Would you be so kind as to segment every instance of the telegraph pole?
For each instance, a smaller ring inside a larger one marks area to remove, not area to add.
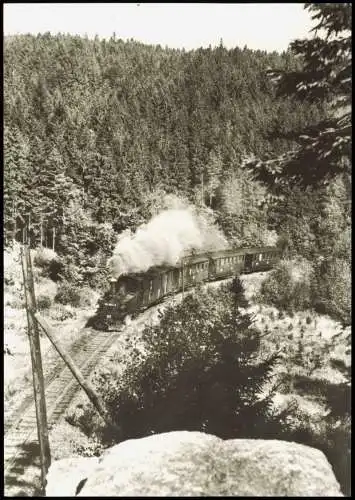
[[[40,451],[41,479],[42,494],[45,495],[46,475],[51,462],[50,449],[48,435],[48,429],[43,374],[40,344],[39,329],[34,317],[36,310],[36,303],[34,289],[30,251],[27,241],[23,248],[21,248],[21,257],[26,305],[28,328],[28,334],[30,346],[33,380],[34,394],[36,413],[38,438]]]
[[[79,368],[76,366],[74,361],[69,354],[64,351],[53,329],[45,319],[36,311],[34,318],[44,331],[56,350],[80,385],[84,390],[90,400],[98,412],[107,423],[113,425],[101,399],[89,382],[85,381],[85,379]]]

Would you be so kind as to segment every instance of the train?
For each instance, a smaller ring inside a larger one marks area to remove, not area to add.
[[[226,279],[237,275],[270,270],[281,259],[281,250],[276,247],[265,246],[242,249],[233,249],[196,254],[182,258],[175,266],[155,266],[144,272],[122,275],[117,279],[111,279],[110,288],[103,296],[99,303],[92,325],[96,329],[109,331],[122,325],[122,321],[127,315],[134,316],[149,307],[158,303],[166,297],[193,287],[200,283]]]

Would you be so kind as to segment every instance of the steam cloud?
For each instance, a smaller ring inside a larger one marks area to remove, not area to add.
[[[108,265],[111,271],[112,277],[117,278],[121,275],[136,272],[143,272],[154,266],[165,265],[176,265],[181,257],[191,254],[193,250],[199,252],[218,250],[228,247],[228,243],[221,231],[215,226],[207,213],[198,212],[195,207],[175,203],[179,208],[169,208],[156,215],[146,224],[139,227],[134,234],[127,230],[120,235],[112,256],[108,261]]]

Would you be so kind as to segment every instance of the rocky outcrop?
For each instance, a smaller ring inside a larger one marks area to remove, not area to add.
[[[83,481],[92,475],[99,462],[98,458],[73,457],[75,458],[67,458],[60,460],[54,461],[50,467],[47,476],[46,496],[75,496],[83,485]]]
[[[343,496],[331,467],[323,453],[313,448],[298,444],[275,440],[262,440],[244,439],[222,440],[214,436],[196,432],[180,431],[154,435],[141,439],[125,441],[105,451],[100,458],[65,459],[53,463],[48,474],[47,496],[162,496]]]

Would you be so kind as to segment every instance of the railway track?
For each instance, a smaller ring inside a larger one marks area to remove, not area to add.
[[[40,467],[35,406],[32,392],[28,392],[21,403],[9,416],[4,426],[4,490],[5,496],[40,496]],[[64,414],[80,387],[77,381],[61,359],[59,359],[45,378],[45,389],[48,425],[50,429],[60,418]],[[82,328],[80,337],[67,350],[85,377],[88,378],[103,356],[117,339],[122,336],[122,328],[109,332],[95,330],[91,328]],[[177,301],[181,299],[183,294],[179,293],[172,298],[168,298],[163,301],[168,303],[172,300]],[[207,288],[218,286],[225,280],[206,284]],[[138,316],[144,322],[144,312]],[[146,309],[153,311],[155,306]],[[162,306],[161,302],[157,307]]]
[[[33,395],[27,395],[5,424],[4,449],[4,483],[6,496],[38,496],[40,472],[38,441],[37,436],[36,415]],[[47,409],[48,426],[55,424],[63,414],[79,389],[78,383],[62,360],[54,365],[53,369],[45,381],[45,389]],[[86,378],[88,377],[98,363],[100,359],[120,335],[121,331],[103,332],[86,327],[77,341],[73,343],[69,351],[72,357]]]

